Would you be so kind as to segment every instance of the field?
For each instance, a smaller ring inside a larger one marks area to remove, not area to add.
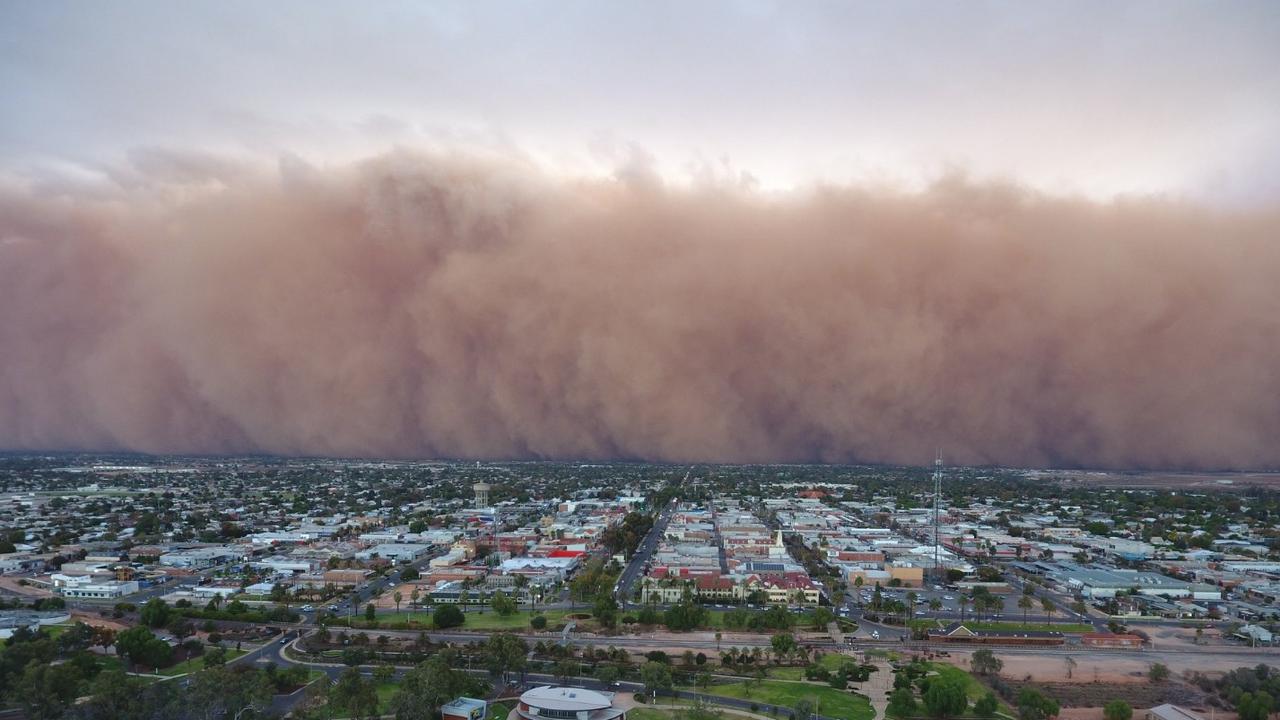
[[[835,690],[824,685],[774,680],[766,680],[761,682],[741,682],[712,686],[705,690],[686,688],[695,692],[742,699],[762,705],[793,707],[799,700],[806,699],[813,703],[818,714],[853,720],[871,720],[875,715],[869,701],[863,697]]]

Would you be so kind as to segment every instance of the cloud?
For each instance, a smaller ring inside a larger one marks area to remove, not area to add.
[[[1280,466],[1280,247],[1275,209],[1221,211],[1152,198],[1100,203],[950,177],[917,194],[859,185],[762,195],[732,172],[707,173],[689,188],[644,181],[644,154],[632,147],[614,178],[571,178],[545,173],[523,155],[395,152],[345,166],[311,166],[293,157],[269,167],[173,150],[135,155],[110,191],[0,183],[0,447],[457,458],[637,458],[678,461],[927,462],[939,446],[950,462],[1040,466],[1250,468]]]

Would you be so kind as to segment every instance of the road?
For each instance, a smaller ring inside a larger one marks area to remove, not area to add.
[[[615,588],[615,599],[621,607],[631,609],[640,606],[631,601],[633,584],[644,572],[644,567],[662,539],[676,506],[677,501],[673,499],[659,514],[650,531],[641,542],[619,578]]]

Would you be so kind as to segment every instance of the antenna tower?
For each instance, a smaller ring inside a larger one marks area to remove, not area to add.
[[[934,530],[934,569],[935,577],[942,577],[940,558],[940,495],[942,476],[942,458],[939,450],[936,455],[934,465],[935,469],[934,474],[933,518]]]

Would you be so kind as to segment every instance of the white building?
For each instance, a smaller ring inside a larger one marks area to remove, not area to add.
[[[135,581],[100,580],[87,576],[68,576],[56,574],[51,576],[57,592],[67,598],[88,599],[108,599],[121,597],[138,592],[140,588],[139,583]]]
[[[432,545],[395,543],[387,543],[377,545],[355,554],[356,559],[363,561],[368,561],[376,557],[388,559],[393,562],[410,563],[420,558],[432,549]]]

